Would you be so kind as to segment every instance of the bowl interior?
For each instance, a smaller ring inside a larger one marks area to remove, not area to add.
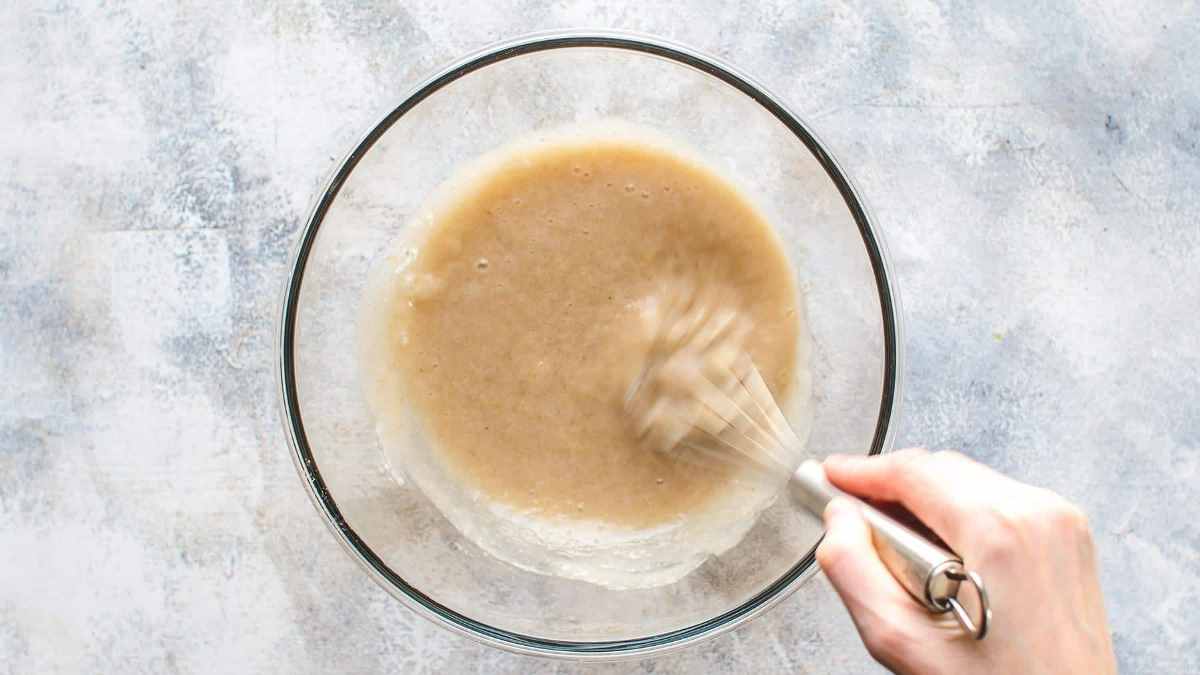
[[[332,181],[306,230],[289,292],[282,330],[285,406],[302,471],[319,505],[353,553],[397,597],[445,622],[497,644],[550,652],[634,650],[688,640],[732,624],[787,593],[812,566],[811,554],[823,530],[787,493],[768,509],[739,546],[710,560],[680,582],[660,588],[623,591],[523,571],[490,557],[461,536],[411,483],[397,483],[386,464],[358,378],[355,344],[358,307],[373,260],[391,247],[434,189],[462,164],[533,131],[614,118],[659,132],[687,146],[741,186],[773,222],[796,271],[808,318],[812,388],[809,454],[880,451],[885,443],[897,370],[893,308],[880,252],[853,193],[801,126],[730,72],[682,51],[637,40],[567,39],[527,42],[464,62],[408,99],[366,137]]]

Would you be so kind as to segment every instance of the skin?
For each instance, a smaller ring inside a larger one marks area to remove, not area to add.
[[[1078,508],[1053,492],[1017,482],[958,453],[911,449],[876,457],[831,456],[824,465],[829,480],[851,494],[902,504],[962,556],[967,567],[978,572],[986,582],[994,615],[989,634],[982,642],[967,637],[950,618],[931,615],[896,582],[873,548],[870,531],[853,501],[835,498],[824,512],[827,534],[817,553],[817,559],[846,606],[869,653],[891,671],[902,674],[1001,673],[1049,674],[1070,673],[1104,674],[1117,672],[1097,571],[1095,551],[1086,517]]]

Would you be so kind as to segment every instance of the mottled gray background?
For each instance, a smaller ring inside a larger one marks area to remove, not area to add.
[[[276,412],[273,325],[288,253],[314,189],[343,153],[407,88],[441,64],[489,42],[543,27],[612,27],[657,33],[725,57],[761,79],[811,122],[857,179],[887,235],[906,305],[908,365],[900,443],[962,448],[1007,472],[1065,493],[1092,514],[1118,656],[1125,672],[1198,672],[1200,528],[1192,510],[1200,493],[1200,345],[1195,328],[1200,301],[1200,62],[1195,53],[1200,24],[1195,3],[1007,3],[773,2],[737,4],[707,1],[673,8],[647,3],[353,3],[23,3],[0,10],[0,518],[0,672],[569,672],[573,667],[491,651],[418,619],[362,574],[321,524],[292,468]],[[820,577],[767,616],[705,645],[659,660],[591,668],[599,672],[876,672],[828,584]]]

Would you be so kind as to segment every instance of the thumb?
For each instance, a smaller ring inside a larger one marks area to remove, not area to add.
[[[827,531],[817,551],[817,559],[828,578],[851,613],[867,612],[869,607],[898,601],[911,602],[906,592],[893,577],[881,560],[873,545],[871,529],[860,513],[858,504],[842,496],[831,500],[823,513]]]
[[[879,557],[873,544],[871,530],[863,518],[858,503],[839,496],[829,503],[824,513],[827,532],[817,551],[817,560],[846,607],[864,643],[875,658],[886,664],[896,662],[898,655],[890,652],[905,648],[903,636],[906,630],[918,625],[924,619],[913,600],[894,578]]]

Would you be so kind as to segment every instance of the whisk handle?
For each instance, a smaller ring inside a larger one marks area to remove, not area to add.
[[[874,545],[880,556],[893,575],[912,596],[932,612],[939,613],[949,611],[957,605],[956,597],[961,581],[969,579],[974,585],[979,576],[966,572],[960,557],[919,532],[872,506],[832,485],[828,480],[821,464],[811,459],[804,462],[794,474],[793,482],[798,488],[805,506],[820,518],[829,501],[836,496],[848,498],[858,504],[864,518],[871,527]],[[982,638],[986,627],[986,614],[982,620],[970,626],[964,625],[977,639]],[[975,587],[986,604],[986,599],[980,582]]]

